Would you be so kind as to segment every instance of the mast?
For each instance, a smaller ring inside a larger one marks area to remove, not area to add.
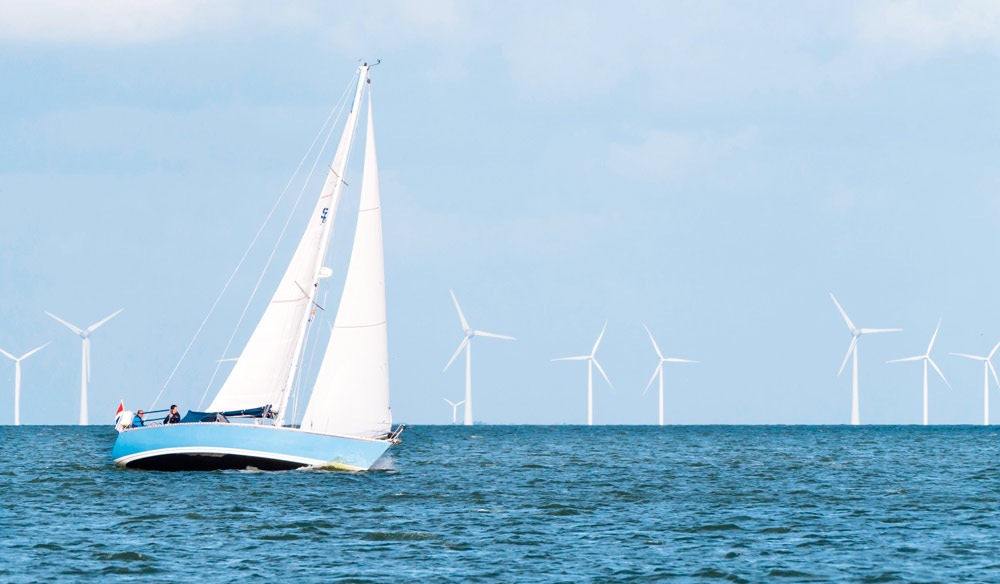
[[[365,62],[359,69],[359,79],[352,105],[331,170],[337,179],[332,196],[333,200],[328,219],[324,223],[324,228],[319,253],[316,258],[313,273],[312,285],[307,290],[310,307],[315,302],[315,298],[338,207],[347,165],[356,132],[362,101],[362,94],[368,78],[369,68]],[[284,425],[286,409],[298,370],[298,363],[305,341],[311,310],[303,311],[300,332],[295,347],[291,364],[282,394],[275,425]]]
[[[330,171],[299,244],[267,308],[229,376],[209,406],[209,411],[224,411],[254,408],[267,405],[278,406],[278,424],[283,423],[289,392],[296,374],[298,362],[308,328],[308,320],[316,295],[319,278],[324,276],[322,269],[344,183],[343,179],[357,126],[362,95],[368,74],[368,67],[366,63],[359,68],[359,76],[353,102]]]

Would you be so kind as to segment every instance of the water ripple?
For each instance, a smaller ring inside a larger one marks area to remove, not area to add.
[[[96,427],[0,427],[0,581],[16,583],[42,581],[219,582],[285,579],[297,582],[917,582],[1000,582],[1000,443],[992,429],[975,427],[488,427],[409,427],[403,443],[371,474],[330,471],[173,473],[122,471],[109,464],[113,430]]]

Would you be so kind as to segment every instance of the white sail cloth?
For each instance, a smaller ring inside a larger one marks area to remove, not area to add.
[[[344,175],[358,121],[362,94],[367,76],[367,67],[362,67],[351,111],[347,119],[334,160],[319,199],[310,217],[307,228],[285,273],[266,310],[229,376],[209,406],[208,411],[223,411],[247,409],[270,405],[278,410],[282,403],[282,395],[289,386],[303,339],[316,290],[320,270],[325,254],[341,193]]]
[[[370,96],[369,97],[365,160],[358,222],[343,293],[331,337],[308,405],[301,425],[302,429],[315,432],[379,439],[389,433],[392,424],[389,397],[384,258],[379,187]]]

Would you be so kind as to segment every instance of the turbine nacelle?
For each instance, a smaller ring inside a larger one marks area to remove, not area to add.
[[[841,375],[848,361],[852,355],[857,349],[859,339],[862,335],[869,334],[889,332],[899,332],[903,330],[898,328],[883,329],[861,328],[856,327],[832,293],[830,293],[830,296],[844,320],[852,336],[853,337],[837,375]]]
[[[457,349],[442,371],[446,372],[450,366],[461,352],[464,349],[469,345],[474,337],[484,337],[497,338],[507,340],[518,340],[514,337],[496,334],[478,330],[471,329],[461,309],[454,292],[450,291],[459,316],[464,333],[464,337]]]

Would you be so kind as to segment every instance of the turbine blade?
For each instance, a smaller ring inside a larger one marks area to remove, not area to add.
[[[865,334],[882,333],[889,332],[900,332],[904,330],[900,328],[876,329],[872,329],[864,328],[859,330],[860,334]]]
[[[982,361],[988,361],[988,357],[984,357],[967,354],[957,353],[948,353],[951,355],[958,356],[975,360]]]
[[[465,400],[463,400],[461,401],[456,403],[455,406],[461,405],[465,403]]]
[[[461,310],[458,302],[454,293],[451,289],[450,292],[457,310],[464,331],[466,331],[470,328]]]
[[[578,361],[587,360],[591,358],[590,356],[573,356],[575,357],[556,358],[550,361]]]
[[[448,362],[442,372],[448,371],[447,370],[455,359],[466,346],[469,341],[469,336],[463,339],[456,351]]]
[[[662,360],[663,358],[662,354],[652,334],[648,328],[644,323],[643,326],[647,333],[650,339],[659,358]]]
[[[593,358],[591,358],[592,361],[606,381],[613,392],[614,390],[613,385],[601,366],[597,360]]]
[[[454,407],[458,405],[452,402],[446,398],[443,398],[444,401],[450,405]]]
[[[653,374],[647,385],[641,395],[645,395],[655,379],[656,379],[658,373],[660,373],[662,366],[662,361],[654,370]]]
[[[988,359],[991,359],[1000,347],[1000,342],[998,342],[989,354]]]
[[[606,330],[607,325],[607,321],[606,321],[604,326],[592,350],[591,355],[592,356],[595,354],[598,347],[601,341]]]
[[[485,332],[476,330],[472,332],[473,336],[479,336],[509,340],[518,340],[514,337]]]
[[[114,317],[121,313],[124,309],[122,308],[100,321],[90,326],[87,330],[87,332],[92,332]]]
[[[920,356],[917,356],[899,359],[888,361],[885,363],[893,363],[904,362],[919,361],[926,358],[925,354]]]
[[[928,357],[927,359],[929,363],[930,363],[941,378],[951,390],[953,388],[948,381],[943,374],[943,373],[934,361]]]
[[[929,356],[933,345],[936,339],[936,337],[940,328],[941,323],[941,319],[939,319],[939,322],[928,346],[926,354]]]
[[[678,358],[665,358],[661,360],[664,362],[679,363],[698,363],[698,361],[691,360]]]
[[[848,352],[847,352],[840,368],[837,375],[840,376],[848,361],[852,353],[855,349],[858,341],[858,337],[853,337],[851,342],[849,346]]]
[[[83,330],[46,311],[45,313],[49,316],[62,324],[78,334],[83,334],[84,332]]]
[[[5,351],[2,349],[0,349],[0,354],[2,354],[7,357],[15,361],[18,361],[18,359],[9,353]]]
[[[998,388],[1000,388],[1000,378],[998,378],[997,373],[991,361],[987,361],[988,366],[994,378]]]
[[[30,351],[22,356],[19,360],[23,360],[44,348],[50,344],[51,344],[51,341],[50,341]]]
[[[849,318],[844,310],[836,299],[832,293],[830,293],[830,296],[833,301],[844,319],[847,325],[852,332],[853,333],[856,329],[853,323]]]

